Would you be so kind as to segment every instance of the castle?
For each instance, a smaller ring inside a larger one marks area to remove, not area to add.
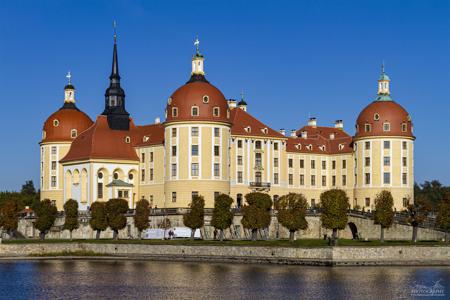
[[[414,175],[413,147],[415,139],[410,114],[390,97],[390,80],[383,70],[378,81],[378,96],[363,109],[356,120],[356,133],[352,136],[344,132],[343,123],[340,119],[331,127],[318,126],[316,118],[310,118],[306,126],[288,133],[283,130],[276,131],[251,115],[247,110],[248,106],[243,98],[239,101],[228,99],[205,78],[204,59],[196,42],[196,51],[192,59],[192,72],[188,81],[168,97],[164,123],[157,118],[153,124],[137,126],[126,110],[125,93],[120,84],[117,43],[114,39],[112,68],[109,85],[105,93],[105,110],[93,121],[77,107],[75,101],[75,87],[69,82],[64,89],[65,96],[63,106],[45,120],[40,145],[40,176],[41,199],[51,199],[60,211],[70,197],[78,202],[80,210],[87,210],[93,202],[119,198],[126,199],[131,209],[140,198],[148,199],[154,208],[187,208],[193,196],[202,195],[205,199],[205,208],[213,208],[215,196],[224,193],[234,198],[234,207],[244,205],[244,195],[252,191],[262,191],[270,194],[274,201],[279,197],[290,192],[304,193],[310,206],[319,205],[321,192],[334,188],[345,189],[352,207],[373,209],[375,196],[382,190],[387,189],[393,194],[395,210],[402,210],[413,197]]]

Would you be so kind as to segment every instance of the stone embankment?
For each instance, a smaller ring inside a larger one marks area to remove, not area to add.
[[[450,266],[450,246],[395,246],[361,247],[331,247],[311,248],[277,247],[222,246],[200,246],[166,245],[121,244],[69,243],[31,243],[29,244],[0,244],[0,259],[11,259],[24,258],[31,259],[36,256],[68,259],[75,257],[67,256],[54,256],[63,253],[95,253],[96,257],[85,257],[96,259],[135,259],[200,261],[223,262],[288,264],[337,266],[348,265],[429,265]]]

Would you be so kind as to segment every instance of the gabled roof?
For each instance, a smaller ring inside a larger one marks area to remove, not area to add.
[[[78,136],[73,142],[68,153],[61,161],[62,164],[71,161],[94,159],[105,159],[128,160],[138,161],[139,159],[133,146],[136,138],[132,136],[136,128],[131,118],[130,121],[130,130],[113,130],[109,128],[107,118],[106,116],[100,114],[94,124]],[[130,137],[130,143],[125,142],[127,137]]]
[[[110,183],[105,186],[108,187],[134,187],[134,185],[126,182],[122,180],[118,179],[112,179],[114,180]]]
[[[140,147],[163,144],[164,142],[164,126],[160,123],[155,124],[140,126],[136,126],[135,141],[136,142],[133,146]]]
[[[287,146],[286,148],[287,152],[312,153],[319,154],[335,154],[352,153],[352,137],[340,129],[332,127],[314,126],[305,126],[296,131],[297,137],[290,137],[287,141]],[[306,132],[306,138],[301,137],[302,132]]]
[[[232,135],[236,135],[253,136],[263,137],[280,138],[285,139],[286,137],[277,131],[267,126],[245,111],[239,108],[235,108],[231,110],[231,115],[230,119],[232,123],[231,132]]]

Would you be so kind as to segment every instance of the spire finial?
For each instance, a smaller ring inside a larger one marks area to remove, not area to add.
[[[244,100],[244,90],[242,87],[240,95],[241,96],[241,100]]]
[[[66,76],[66,77],[68,80],[68,85],[71,85],[71,76],[72,78],[71,74],[70,70],[69,70]]]
[[[384,60],[382,61],[381,70],[382,74],[386,73],[385,72],[385,65]]]
[[[117,33],[116,29],[117,25],[117,23],[114,19],[113,24],[113,28],[114,33],[113,35],[115,45],[117,41]]]
[[[194,43],[194,44],[196,48],[196,54],[198,55],[200,54],[199,47],[200,42],[198,38],[198,35],[197,35],[195,40]]]

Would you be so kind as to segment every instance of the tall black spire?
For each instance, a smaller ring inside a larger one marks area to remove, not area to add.
[[[110,84],[105,93],[105,109],[102,114],[107,116],[108,120],[109,128],[117,130],[129,130],[129,114],[125,108],[125,94],[124,90],[120,87],[120,80],[118,60],[117,47],[117,41],[116,32],[114,34],[113,57],[111,75],[109,76]],[[114,32],[115,31],[115,25],[114,26]]]

